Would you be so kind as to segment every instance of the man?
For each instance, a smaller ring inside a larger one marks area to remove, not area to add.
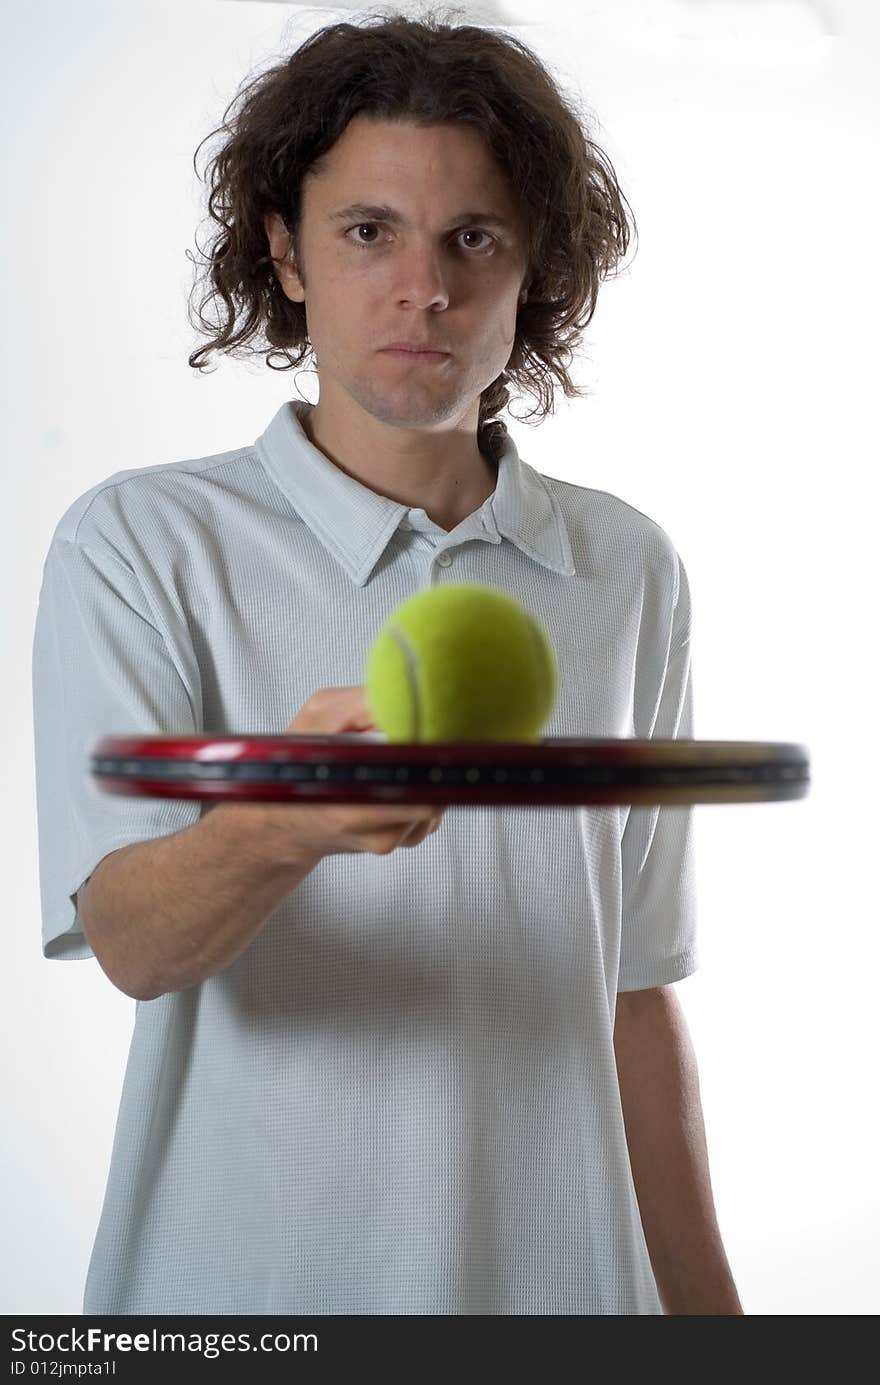
[[[690,812],[672,809],[448,809],[441,828],[410,853],[328,855],[283,897],[232,962],[140,993],[105,1202],[86,1289],[85,1313],[742,1313],[715,1221],[693,1052],[672,986],[696,967]],[[496,468],[477,447],[478,397],[509,359],[527,264],[518,207],[481,139],[471,129],[353,119],[318,178],[304,180],[301,279],[281,217],[268,214],[265,228],[284,295],[305,304],[321,382],[317,406],[285,404],[252,448],[115,475],[76,502],[61,521],[46,564],[33,656],[45,955],[91,956],[76,894],[101,861],[124,844],[183,841],[202,813],[197,802],[102,797],[84,772],[94,741],[107,732],[279,732],[316,687],[361,684],[366,650],[392,607],[415,590],[441,580],[486,582],[512,591],[551,631],[560,665],[561,697],[545,735],[691,735],[690,604],[685,568],[660,527],[615,497],[539,476],[509,442]],[[438,358],[388,354],[397,341],[442,348]]]

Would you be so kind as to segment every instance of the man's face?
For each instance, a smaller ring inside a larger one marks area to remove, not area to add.
[[[505,369],[512,351],[519,298],[527,265],[525,230],[513,190],[480,135],[468,127],[445,125],[421,127],[356,117],[327,155],[328,171],[303,180],[300,239],[303,279],[293,267],[276,266],[287,297],[305,304],[308,331],[318,364],[322,400],[338,397],[340,389],[375,418],[406,428],[446,423],[476,425],[479,395]],[[429,342],[449,352],[442,360],[391,355],[381,349],[398,340]],[[276,261],[288,247],[286,231],[275,213],[265,222]],[[337,215],[353,204],[394,209],[401,221],[360,211]],[[459,219],[461,213],[493,213],[504,226],[475,215]]]

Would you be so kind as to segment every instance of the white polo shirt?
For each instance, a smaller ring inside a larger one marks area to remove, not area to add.
[[[692,808],[448,807],[440,829],[414,850],[327,856],[281,903],[237,962],[198,985],[137,1005],[105,1196],[85,1287],[84,1314],[661,1314],[632,1181],[613,1048],[616,992],[675,983],[697,967]],[[316,688],[362,684],[370,644],[394,607],[418,591],[447,582],[479,582],[506,590],[545,624],[561,669],[558,701],[544,736],[692,738],[691,603],[685,568],[662,527],[617,497],[537,473],[508,439],[494,494],[451,532],[352,479],[309,442],[300,422],[309,404],[285,401],[256,443],[217,455],[117,472],[75,500],[58,523],[45,561],[33,645],[33,689],[43,955],[53,959],[90,958],[73,897],[104,856],[122,846],[175,833],[200,819],[203,803],[104,794],[87,771],[96,741],[108,734],[281,734]]]

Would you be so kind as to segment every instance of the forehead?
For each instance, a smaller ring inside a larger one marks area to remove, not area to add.
[[[457,204],[483,206],[490,195],[500,213],[516,213],[515,195],[505,171],[499,167],[484,137],[470,126],[447,124],[425,126],[355,117],[325,157],[323,174],[315,181],[314,192],[323,205],[345,192],[347,201],[374,202],[391,201],[415,190],[439,193],[444,201],[450,194]]]

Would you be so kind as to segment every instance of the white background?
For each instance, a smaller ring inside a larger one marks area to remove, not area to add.
[[[880,23],[870,0],[789,3],[608,0],[581,7],[581,20],[545,0],[539,6],[461,7],[461,18],[505,27],[533,48],[586,107],[636,216],[639,237],[623,276],[605,283],[574,374],[592,397],[566,402],[539,428],[516,420],[532,403],[515,401],[510,426],[524,460],[543,473],[616,494],[663,526],[686,564],[694,603],[693,668],[697,738],[799,741],[812,753],[813,785],[807,800],[696,808],[701,967],[677,987],[697,1053],[715,1199],[726,1249],[746,1314],[875,1314],[879,1310],[876,1073],[877,902],[872,873],[877,848],[876,661],[877,518],[877,87]],[[208,224],[193,156],[243,82],[347,11],[219,0],[20,4],[7,12],[3,126],[3,459],[7,538],[3,545],[5,782],[4,1165],[0,1197],[9,1250],[0,1282],[0,1313],[77,1314],[102,1201],[135,1008],[94,962],[50,963],[42,958],[29,660],[43,563],[57,520],[75,498],[117,470],[212,454],[253,442],[285,399],[298,397],[293,374],[214,356],[214,375],[191,370],[186,356],[202,342],[186,321],[196,229],[204,246]],[[314,401],[317,378],[307,375],[299,389]]]

